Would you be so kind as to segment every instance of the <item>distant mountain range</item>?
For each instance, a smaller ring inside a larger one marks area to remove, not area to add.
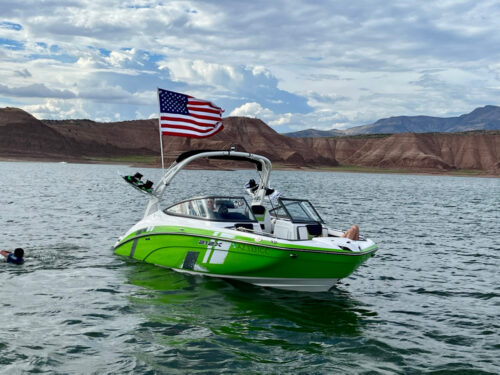
[[[335,129],[327,130],[307,129],[301,131],[286,133],[282,133],[282,135],[293,138],[310,138],[329,137],[333,137],[344,136],[347,134],[342,130]]]
[[[500,129],[500,107],[491,105],[477,108],[470,113],[455,117],[445,118],[426,116],[400,116],[387,118],[379,120],[372,124],[353,127],[345,130],[334,129],[325,131],[310,129],[284,134],[283,135],[296,138],[317,137],[331,137],[351,135],[370,134],[422,133],[435,132],[460,132],[476,130],[496,130]]]
[[[364,135],[336,137],[293,138],[279,134],[261,120],[243,117],[223,118],[224,130],[208,139],[196,139],[177,137],[163,137],[164,153],[166,165],[184,151],[196,149],[228,149],[233,145],[237,150],[265,155],[277,166],[295,168],[316,168],[346,166],[350,168],[354,166],[430,172],[445,172],[451,170],[474,170],[495,175],[500,175],[500,131],[490,130],[456,133],[448,133]],[[16,108],[0,108],[0,160],[29,160],[83,162],[117,162],[131,164],[145,164],[155,167],[161,166],[158,121],[154,119],[104,123],[87,120],[39,120],[23,110]],[[206,161],[200,168],[214,168],[223,162]],[[481,108],[484,117],[483,124],[490,120]],[[474,117],[478,124],[480,116],[475,112]],[[470,115],[460,117],[464,122]]]

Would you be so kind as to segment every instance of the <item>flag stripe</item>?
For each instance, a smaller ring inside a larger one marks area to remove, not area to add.
[[[191,106],[189,105],[187,106],[190,113],[193,113],[193,111],[199,112],[210,113],[220,115],[220,111],[219,110],[211,109],[203,107],[197,106]]]
[[[181,136],[195,138],[203,138],[211,136],[217,133],[223,129],[223,125],[220,126],[213,129],[208,133],[201,133],[197,131],[177,129],[167,130],[163,130],[162,128],[162,135]]]
[[[204,112],[192,111],[190,111],[190,115],[196,118],[203,119],[211,120],[216,121],[220,121],[221,117],[219,116],[211,115]]]
[[[171,119],[167,120],[161,121],[161,125],[163,126],[176,125],[180,125],[191,126],[194,128],[207,129],[207,128],[211,129],[215,126],[211,124],[207,125],[208,124],[199,124],[193,121],[180,120]]]
[[[182,121],[183,120],[191,120],[201,124],[213,124],[218,122],[222,120],[219,118],[203,118],[197,115],[197,116],[178,114],[162,114],[162,118],[167,119],[178,119]]]
[[[188,98],[188,103],[192,105],[207,105],[217,109],[221,110],[221,108],[212,104],[210,101],[208,101],[192,98]]]
[[[198,138],[207,137],[216,133],[223,129],[222,118],[223,110],[208,101],[191,97],[186,95],[165,90],[158,89],[160,109],[160,130],[162,135],[169,135],[191,137]]]
[[[213,127],[216,123],[220,121],[197,120],[192,118],[186,118],[182,116],[178,115],[174,116],[162,116],[161,119],[161,123],[165,123],[174,122],[172,123],[181,122],[201,126]]]
[[[221,117],[219,116],[209,116],[194,114],[186,115],[180,114],[174,113],[176,114],[165,113],[161,113],[162,117],[169,118],[174,117],[187,119],[194,118],[200,121],[204,122],[204,120],[208,120],[207,122],[215,121],[216,122],[221,121]]]
[[[176,128],[181,129],[189,129],[196,130],[202,132],[206,132],[210,131],[215,128],[212,126],[208,127],[204,126],[199,126],[191,124],[187,124],[183,122],[179,122],[175,123],[169,122],[168,124],[162,123],[161,126],[162,129]]]

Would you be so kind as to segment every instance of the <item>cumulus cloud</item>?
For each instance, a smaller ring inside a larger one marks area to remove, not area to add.
[[[82,108],[82,102],[76,101],[69,103],[68,101],[57,99],[47,99],[38,104],[24,105],[20,107],[39,119],[57,119],[80,118],[90,118],[89,114]]]
[[[230,116],[239,116],[259,118],[264,118],[273,116],[273,113],[269,109],[263,108],[260,104],[255,102],[246,103],[239,107],[234,109],[230,114]]]
[[[193,61],[184,59],[176,59],[178,60],[167,61],[159,67],[162,69],[168,68],[173,81],[189,82],[195,85],[212,85],[221,88],[225,88],[228,86],[240,86],[244,79],[242,72],[229,65],[210,63],[197,59]]]
[[[278,126],[285,125],[289,123],[292,117],[291,113],[280,114],[276,114],[268,108],[263,108],[259,103],[253,102],[249,102],[251,103],[246,103],[239,107],[234,109],[230,114],[230,116],[237,116],[258,118],[264,121],[269,125],[274,126]]]
[[[211,87],[214,92],[218,92],[220,96],[230,93],[238,93],[242,101],[250,102],[255,101],[277,113],[285,113],[293,110],[299,113],[307,112],[311,110],[304,97],[279,89],[279,81],[269,70],[262,66],[252,66],[244,65],[236,66],[225,64],[209,63],[199,59],[192,61],[183,59],[165,61],[160,64],[160,69],[167,69],[171,78],[174,82],[188,82],[192,85],[198,85],[204,87]]]
[[[291,113],[287,113],[282,115],[281,115],[277,118],[273,120],[269,121],[269,125],[276,126],[280,126],[284,125],[289,124],[293,116],[293,114]]]

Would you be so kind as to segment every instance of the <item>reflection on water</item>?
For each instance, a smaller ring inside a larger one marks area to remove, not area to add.
[[[130,260],[127,272],[130,283],[142,287],[141,291],[130,298],[132,308],[146,319],[134,334],[136,341],[146,340],[159,346],[159,352],[152,355],[148,347],[148,364],[156,368],[170,365],[171,357],[163,352],[167,345],[176,358],[180,355],[190,358],[196,346],[196,356],[203,354],[204,365],[216,369],[222,358],[240,363],[234,368],[245,368],[253,363],[277,363],[288,362],[291,366],[299,365],[297,356],[308,354],[322,355],[329,339],[334,338],[329,345],[354,346],[359,339],[363,324],[369,324],[371,318],[377,315],[349,296],[347,290],[335,289],[332,293],[314,294],[283,291],[261,288],[245,283],[181,274],[149,265],[136,263]],[[141,351],[138,355],[142,360],[146,354]]]
[[[335,288],[331,293],[317,294],[290,292],[263,288],[232,280],[228,281],[214,278],[186,275],[148,265],[136,265],[137,269],[129,270],[132,274],[129,280],[132,284],[146,288],[143,295],[134,295],[134,302],[138,304],[165,303],[170,308],[179,308],[182,318],[182,312],[187,312],[189,316],[199,310],[205,301],[210,301],[209,305],[214,307],[209,309],[204,305],[204,316],[208,317],[229,314],[235,317],[246,315],[262,319],[278,319],[289,320],[299,331],[302,326],[306,332],[311,329],[315,331],[334,332],[343,335],[353,335],[358,333],[358,315],[371,316],[376,314],[362,308],[360,304],[351,298],[348,291]]]

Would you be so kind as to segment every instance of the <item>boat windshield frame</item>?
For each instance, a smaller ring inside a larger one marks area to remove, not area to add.
[[[269,211],[271,216],[280,219],[290,220],[293,223],[317,223],[326,224],[310,201],[306,199],[299,199],[279,197],[278,199],[278,205]],[[309,219],[299,217],[296,213],[291,210],[292,206],[296,202],[299,208],[300,206],[302,213],[309,217]],[[278,212],[282,210],[281,214]]]
[[[206,221],[236,223],[256,223],[258,222],[253,213],[249,204],[243,196],[231,196],[223,195],[219,196],[211,195],[186,199],[172,204],[165,208],[163,212],[168,215]],[[247,216],[240,212],[242,207]]]

